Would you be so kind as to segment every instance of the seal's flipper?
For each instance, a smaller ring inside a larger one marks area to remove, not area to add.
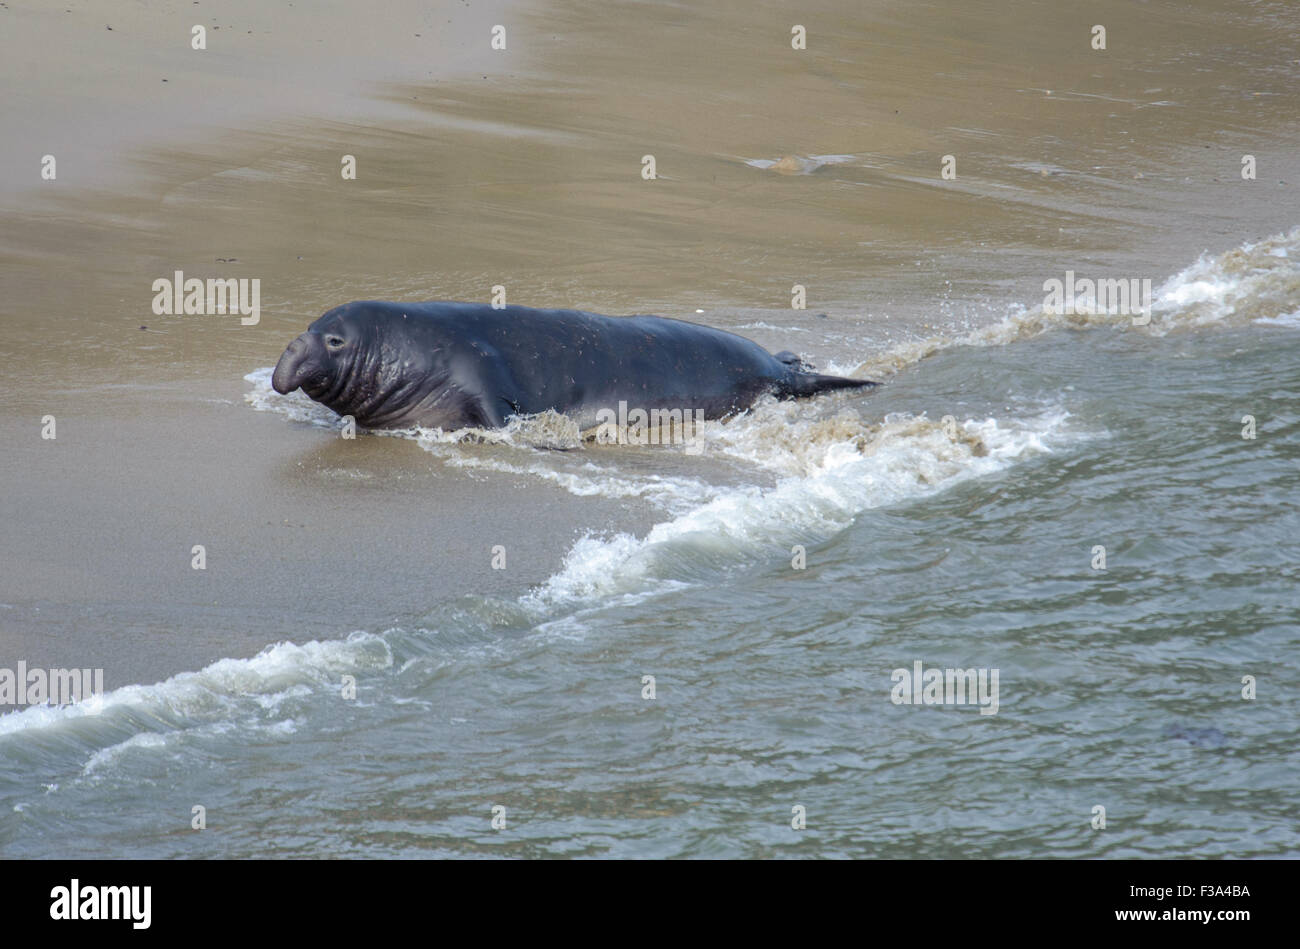
[[[805,372],[793,372],[785,379],[780,387],[780,394],[786,397],[804,397],[827,391],[874,387],[880,384],[875,381]]]
[[[791,369],[789,375],[779,383],[779,394],[784,397],[803,397],[837,389],[874,387],[879,384],[873,381],[821,374],[814,372],[815,366],[788,349],[775,354],[773,357]]]

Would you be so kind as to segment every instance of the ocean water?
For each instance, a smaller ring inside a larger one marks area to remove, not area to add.
[[[429,432],[393,434],[451,474],[494,472],[589,500],[635,501],[654,513],[645,531],[593,530],[571,541],[560,568],[520,594],[441,593],[394,619],[381,588],[364,592],[376,620],[344,638],[295,637],[161,681],[118,686],[78,706],[29,708],[0,716],[0,854],[9,857],[521,856],[634,857],[1250,857],[1300,854],[1295,729],[1300,710],[1300,296],[1300,229],[1198,259],[1156,286],[1149,326],[1125,314],[1046,315],[1039,299],[1008,299],[998,319],[971,319],[972,328],[870,349],[833,321],[803,321],[785,331],[794,347],[837,354],[824,369],[883,378],[877,391],[792,403],[765,402],[739,418],[706,426],[692,446],[595,446],[554,418],[523,421],[500,435]],[[996,669],[997,705],[896,703],[894,670]],[[242,414],[270,414],[287,427],[332,427],[331,415],[302,397],[274,394],[267,367],[249,366]]]

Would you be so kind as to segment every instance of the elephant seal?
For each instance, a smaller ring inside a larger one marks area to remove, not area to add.
[[[875,386],[875,382],[813,373],[792,353],[773,355],[754,342],[728,332],[675,319],[652,316],[609,317],[575,310],[550,310],[460,302],[401,303],[358,300],[327,311],[288,346],[275,367],[271,384],[282,395],[301,387],[309,397],[367,428],[437,427],[446,430],[501,427],[509,417],[553,410],[573,417],[582,429],[594,425],[599,412],[623,403],[647,411],[680,409],[714,420],[745,409],[766,392],[789,399],[831,390]]]

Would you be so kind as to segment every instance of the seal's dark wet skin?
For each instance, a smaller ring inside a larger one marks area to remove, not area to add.
[[[718,419],[745,409],[765,393],[791,399],[833,390],[870,387],[876,382],[814,373],[792,353],[772,354],[748,339],[706,326],[655,316],[610,317],[586,312],[453,302],[399,303],[360,300],[329,310],[288,346],[275,367],[272,384],[282,395],[301,387],[309,397],[369,428],[439,427],[445,429],[501,427],[509,417],[553,410],[574,417],[581,428],[595,424],[600,410],[617,410],[620,405],[650,411],[702,412],[705,419]]]

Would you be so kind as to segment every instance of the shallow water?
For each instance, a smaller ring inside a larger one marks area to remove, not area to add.
[[[0,159],[0,348],[6,408],[0,416],[0,666],[103,668],[107,694],[82,705],[0,714],[0,854],[7,856],[1295,856],[1297,648],[1300,643],[1300,234],[1296,209],[1300,13],[1280,3],[869,3],[808,6],[809,55],[789,50],[789,12],[778,4],[413,6],[399,41],[338,5],[318,8],[310,31],[279,7],[204,4],[205,15],[253,29],[188,60],[145,4],[105,32],[98,3],[61,18],[16,0],[0,40],[0,70],[28,95],[8,103]],[[527,420],[500,434],[427,432],[340,439],[330,412],[269,389],[269,365],[311,319],[347,299],[482,299],[500,282],[516,303],[693,318],[808,357],[824,370],[882,379],[871,393],[762,405],[682,446],[596,446],[556,418]],[[153,315],[151,281],[178,271],[262,280],[262,319]],[[1071,271],[1088,277],[1153,280],[1153,317],[1043,315],[1043,282]],[[998,709],[894,704],[892,671],[923,667],[998,670]],[[497,17],[510,25],[509,55],[471,49]],[[82,68],[29,78],[40,51],[76,58]],[[37,181],[32,154],[60,153],[59,183]],[[1086,45],[1094,21],[1110,24],[1107,56]],[[358,156],[358,180],[339,179],[339,155]],[[1239,177],[1244,153],[1257,156],[1258,180]],[[643,155],[655,154],[660,179],[641,179]],[[45,414],[58,417],[58,439],[38,437]],[[191,545],[206,545],[207,569],[191,570]],[[790,309],[793,284],[807,287],[807,310]],[[193,806],[206,807],[208,830],[190,829]],[[938,176],[950,152],[959,177]]]

